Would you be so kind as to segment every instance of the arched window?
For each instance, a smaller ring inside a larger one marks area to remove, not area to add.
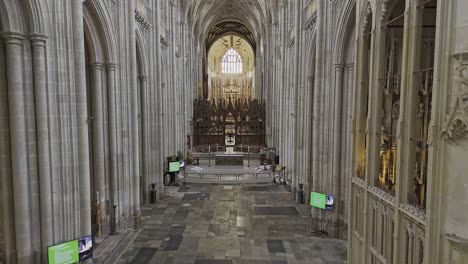
[[[222,59],[222,73],[231,74],[237,74],[242,73],[242,59],[239,53],[235,50],[231,48],[225,54]]]

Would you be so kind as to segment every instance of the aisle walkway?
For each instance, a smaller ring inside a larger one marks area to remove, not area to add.
[[[163,201],[151,207],[142,208],[142,214],[146,219],[143,225],[143,229],[121,257],[120,263],[195,264],[282,264],[305,263],[309,264],[334,263],[344,263],[346,252],[345,241],[320,238],[309,236],[309,213],[307,205],[298,205],[291,200],[292,196],[283,186],[271,185],[221,185],[193,184],[185,187],[172,187]]]

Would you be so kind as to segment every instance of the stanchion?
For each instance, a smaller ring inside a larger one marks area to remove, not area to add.
[[[211,167],[211,156],[210,158],[211,154],[211,148],[210,147],[212,146],[209,146],[209,154],[208,159],[209,157],[209,162],[208,167]]]
[[[250,167],[250,147],[249,145],[247,151],[248,163],[248,167]]]
[[[101,226],[100,213],[101,215],[100,210],[100,204],[98,203],[96,203],[96,214],[97,228],[96,237],[101,237]]]
[[[156,196],[157,198],[157,191],[155,190],[156,184],[157,183],[152,183],[151,186],[152,187],[151,194],[151,204],[155,204],[157,199]]]
[[[299,184],[299,191],[297,193],[298,197],[298,201],[300,204],[304,204],[304,199],[305,201],[304,197],[303,184]]]
[[[116,211],[117,204],[114,204],[113,207],[113,216],[112,229],[111,234],[116,234],[117,232],[117,226]]]

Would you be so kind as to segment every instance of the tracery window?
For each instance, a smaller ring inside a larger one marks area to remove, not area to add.
[[[222,58],[221,64],[222,68],[222,73],[229,74],[238,74],[242,73],[243,69],[242,68],[242,59],[239,53],[235,50],[231,48],[225,54]]]

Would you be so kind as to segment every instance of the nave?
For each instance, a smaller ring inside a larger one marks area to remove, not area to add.
[[[347,255],[345,241],[312,234],[310,223],[310,211],[308,205],[298,204],[294,201],[293,196],[284,186],[273,184],[253,184],[231,185],[196,183],[179,187],[170,187],[159,204],[142,207],[143,227],[127,239],[125,249],[116,247],[111,254],[113,260],[118,259],[118,263],[161,264],[319,264],[344,263]],[[98,258],[96,263],[103,263]]]

